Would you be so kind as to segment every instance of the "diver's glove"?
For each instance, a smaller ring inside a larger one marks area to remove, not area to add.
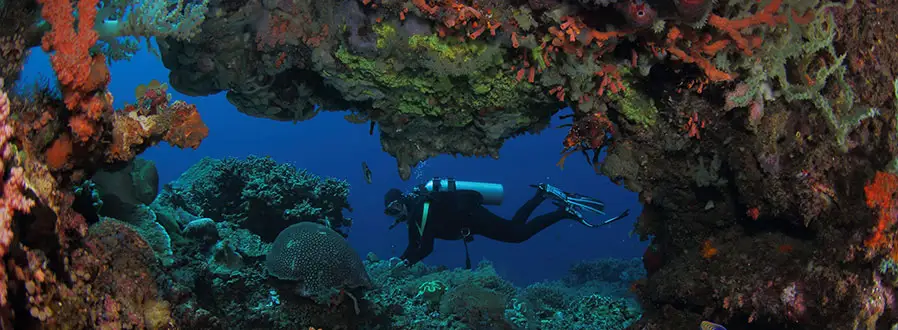
[[[594,198],[574,193],[565,192],[554,186],[545,183],[531,186],[536,188],[545,196],[553,199],[553,204],[564,208],[565,211],[574,217],[577,221],[586,226],[592,228],[606,225],[624,218],[629,214],[629,210],[624,211],[618,216],[608,219],[597,225],[586,221],[583,215],[583,211],[587,211],[605,216],[604,210],[605,206],[604,202]]]

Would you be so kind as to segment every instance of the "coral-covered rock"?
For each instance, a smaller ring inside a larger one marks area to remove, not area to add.
[[[325,226],[310,222],[302,222],[285,228],[273,242],[271,250],[266,258],[266,268],[271,275],[291,283],[292,291],[302,296],[310,297],[320,302],[326,302],[343,290],[353,290],[359,288],[367,288],[371,286],[370,280],[359,255],[342,236]]]
[[[321,178],[305,170],[298,170],[290,164],[279,164],[270,158],[251,156],[245,159],[230,158],[222,160],[205,158],[190,168],[176,181],[166,186],[157,204],[173,209],[181,208],[195,215],[232,222],[262,238],[266,242],[272,242],[284,228],[301,221],[320,222],[338,231],[351,225],[351,220],[342,213],[344,209],[351,209],[348,201],[349,185],[346,181],[330,178]]]

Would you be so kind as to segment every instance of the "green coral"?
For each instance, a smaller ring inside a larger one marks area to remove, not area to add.
[[[893,81],[894,99],[894,108],[896,112],[896,117],[898,117],[898,77]],[[898,174],[898,159],[893,159],[887,167],[890,172]],[[898,118],[896,118],[896,125],[895,129],[897,135],[898,133]],[[898,139],[898,135],[893,138]]]
[[[435,304],[439,302],[447,290],[447,286],[441,281],[437,280],[433,280],[422,283],[419,287],[418,292],[415,298],[420,297],[429,303]]]
[[[414,50],[419,50],[424,49],[436,52],[442,58],[448,60],[465,62],[470,61],[475,57],[481,55],[486,50],[486,45],[481,42],[461,42],[447,41],[435,35],[414,35],[409,38],[408,43],[409,47]]]
[[[658,110],[653,100],[640,89],[634,88],[630,82],[635,79],[630,68],[621,66],[618,70],[622,77],[623,90],[617,93],[608,93],[612,101],[617,103],[619,111],[629,120],[636,123],[647,126],[653,126],[657,119]]]
[[[544,59],[543,56],[542,48],[536,47],[531,49],[531,57],[533,61],[537,64],[537,66],[540,70],[544,70],[547,68],[547,64]]]
[[[879,272],[885,280],[893,286],[898,285],[898,266],[892,258],[884,258],[880,263],[879,268]]]
[[[390,40],[396,36],[396,30],[394,26],[389,24],[377,24],[373,26],[373,29],[378,36],[376,43],[376,47],[379,49],[383,49],[388,45]]]
[[[749,70],[748,76],[744,81],[748,86],[748,92],[741,96],[729,98],[735,106],[745,106],[763,97],[767,82],[775,81],[787,102],[808,101],[815,105],[824,117],[835,135],[835,141],[842,150],[847,150],[847,136],[863,120],[878,114],[878,109],[854,104],[855,96],[852,88],[845,78],[846,69],[843,63],[846,54],[839,55],[833,43],[836,32],[836,25],[827,5],[816,9],[814,20],[806,25],[799,24],[790,15],[787,27],[773,31],[764,36],[765,41],[758,56],[744,58],[738,66]],[[789,69],[797,65],[800,71],[805,73],[814,80],[808,84],[791,82]],[[829,55],[835,61],[812,72],[808,72],[811,63],[815,63],[821,52]],[[839,94],[834,100],[824,96],[824,88],[832,83],[838,86]],[[716,60],[719,67],[729,67],[729,60],[721,54]]]
[[[611,100],[618,103],[620,112],[629,120],[647,126],[652,126],[656,123],[658,109],[655,106],[653,100],[643,93],[637,90],[629,89],[625,90],[611,96]]]
[[[634,321],[638,319],[640,312],[628,304],[625,300],[616,298],[609,297],[597,294],[593,294],[582,298],[579,302],[574,303],[571,308],[573,311],[573,317],[583,323],[592,325],[600,329],[625,329]]]
[[[529,321],[526,315],[528,311],[525,304],[521,302],[516,298],[513,298],[509,304],[511,308],[506,308],[505,313],[505,317],[509,322],[515,326],[520,329],[529,329]]]
[[[524,108],[528,102],[527,94],[536,91],[536,87],[531,84],[519,81],[496,65],[471,71],[459,77],[425,75],[407,66],[397,69],[397,59],[372,59],[352,54],[344,48],[339,48],[335,54],[336,59],[349,69],[334,76],[354,87],[355,93],[372,96],[372,106],[377,109],[385,109],[407,115],[453,117],[443,123],[452,126],[462,126],[470,123],[477,112],[483,109],[517,107]],[[410,47],[415,47],[433,52],[446,61],[465,62],[484,54],[486,46],[476,43],[449,44],[430,36],[414,36],[409,41]]]

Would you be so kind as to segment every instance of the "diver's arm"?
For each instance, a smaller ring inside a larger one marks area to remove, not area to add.
[[[400,258],[406,260],[411,264],[413,264],[424,258],[421,250],[421,236],[418,231],[418,222],[421,217],[423,211],[423,207],[420,203],[415,203],[414,206],[409,209],[408,219],[406,222],[408,233],[408,246]]]
[[[410,241],[408,247],[401,257],[401,259],[407,260],[410,265],[417,263],[433,252],[434,238],[432,233],[425,232],[424,237],[419,237],[416,231],[414,234],[410,233],[410,238],[415,237],[416,239]],[[418,230],[413,227],[412,228],[413,231]]]
[[[432,253],[434,245],[434,236],[432,230],[428,231],[426,230],[423,237],[421,238],[419,246],[417,251],[418,253],[418,260],[423,259]]]
[[[403,253],[400,257],[400,259],[407,260],[410,264],[414,263],[409,259],[417,254],[416,251],[418,248],[418,243],[419,239],[416,227],[415,228],[414,224],[406,223],[408,230],[408,243],[407,247]]]

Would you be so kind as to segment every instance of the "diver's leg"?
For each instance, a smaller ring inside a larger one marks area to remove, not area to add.
[[[529,200],[522,205],[516,212],[511,222],[518,224],[522,224],[526,223],[526,222],[533,212],[546,198],[545,194],[541,191],[537,190],[535,195]]]
[[[519,243],[527,240],[537,233],[565,218],[571,219],[571,215],[562,209],[547,213],[539,216],[526,223],[505,220],[489,211],[484,208],[476,214],[472,214],[475,218],[476,228],[471,228],[472,233],[478,234],[494,240],[511,243]]]
[[[562,208],[551,212],[537,216],[527,223],[516,233],[519,237],[515,237],[521,241],[525,241],[531,237],[563,219],[572,219],[572,215]]]
[[[471,218],[469,228],[472,234],[480,235],[498,241],[512,243],[523,242],[525,224],[522,222],[509,221],[501,217],[481,206],[470,213]],[[524,218],[525,222],[527,216],[529,216],[529,211]]]

